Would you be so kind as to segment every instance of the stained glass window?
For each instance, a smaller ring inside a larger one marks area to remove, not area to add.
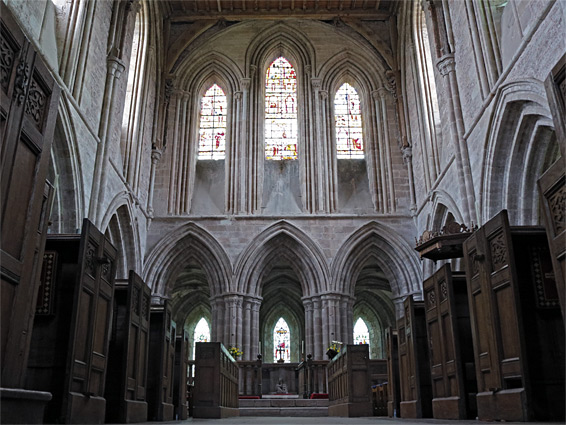
[[[220,160],[225,158],[226,122],[226,117],[227,99],[225,93],[217,84],[213,84],[206,92],[201,100],[199,136],[199,150],[198,159],[209,159]]]
[[[211,339],[210,334],[210,329],[208,324],[204,317],[200,319],[195,328],[193,342],[193,349],[192,354],[193,360],[195,359],[196,347],[196,342],[210,342]]]
[[[367,326],[361,316],[356,322],[354,329],[354,344],[358,345],[367,344],[369,345],[370,341],[369,340],[369,331]]]
[[[265,154],[267,160],[288,160],[297,158],[297,106],[296,83],[296,73],[291,64],[283,57],[278,57],[266,71],[265,90]]]
[[[356,90],[349,83],[344,83],[337,91],[334,99],[335,115],[336,136],[337,158],[363,158],[364,154],[360,100]]]
[[[285,363],[290,363],[290,330],[288,325],[284,319],[280,318],[276,324],[274,330],[273,338],[274,344],[274,361],[279,361],[277,360],[283,359]]]

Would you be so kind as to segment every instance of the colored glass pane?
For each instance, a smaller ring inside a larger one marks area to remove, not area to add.
[[[358,345],[365,344],[370,344],[369,337],[369,331],[367,326],[362,318],[358,318],[354,327],[354,344]]]
[[[297,158],[297,106],[296,83],[296,73],[291,64],[284,57],[278,57],[266,71],[265,90],[265,154],[267,160],[288,160]]]
[[[276,324],[274,330],[273,338],[274,344],[274,361],[279,361],[277,360],[283,359],[285,363],[290,363],[290,330],[288,325],[284,319],[280,318]]]
[[[199,136],[199,148],[198,159],[210,159],[219,160],[225,158],[226,124],[226,119],[227,99],[222,89],[217,84],[213,84],[206,92],[201,101],[200,117]]]
[[[334,104],[336,135],[337,158],[364,158],[364,152],[360,100],[356,90],[349,83],[344,83],[338,90],[335,95]]]
[[[195,359],[196,347],[196,342],[210,342],[211,339],[210,334],[210,329],[206,320],[203,316],[197,324],[194,331],[193,340],[193,349],[192,354],[193,360]]]

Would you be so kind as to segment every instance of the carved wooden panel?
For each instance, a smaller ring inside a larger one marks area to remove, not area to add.
[[[549,295],[553,284],[548,273],[550,260],[544,230],[535,227],[511,228],[508,222],[507,212],[503,211],[473,234],[464,244],[466,268],[473,272],[467,274],[467,278],[478,391],[478,417],[482,420],[506,420],[559,419],[564,417],[563,403],[548,403],[549,399],[556,400],[557,395],[564,394],[563,361],[556,362],[558,358],[564,358],[564,328],[559,309],[550,305],[541,308],[537,294],[541,285],[545,286]],[[544,368],[550,363],[554,365],[555,374]],[[535,380],[541,384],[535,392],[533,387]],[[552,393],[544,389],[549,386],[553,388]],[[475,266],[479,270],[477,274],[473,273]]]
[[[432,394],[430,368],[428,355],[425,310],[424,301],[413,301],[412,295],[405,299],[404,304],[405,315],[397,321],[397,326],[399,338],[399,359],[400,391],[401,395],[400,410],[401,417],[408,418],[432,417]],[[436,295],[434,299],[436,303]]]
[[[176,325],[171,319],[171,309],[169,304],[166,300],[164,305],[155,305],[151,306],[150,315],[150,333],[147,393],[148,409],[148,416],[149,420],[172,420],[174,416],[173,394],[174,374],[175,345],[176,339]]]
[[[50,150],[56,117],[60,90],[39,56],[24,35],[4,3],[0,3],[0,188],[0,224],[2,231],[0,242],[0,270],[2,286],[1,331],[2,385],[10,387],[22,387],[30,342],[44,247],[46,216],[41,213],[49,210],[48,195],[45,188]],[[32,77],[41,82],[42,98],[41,126],[34,125],[24,110],[25,104],[36,96],[29,85]]]
[[[452,273],[449,265],[445,265],[423,283],[423,290],[426,300],[430,299],[433,293],[439,294],[438,302],[426,302],[426,313],[433,396],[433,413],[435,418],[442,419],[454,419],[476,418],[476,413],[470,406],[467,394],[472,393],[475,398],[474,385],[467,385],[466,373],[466,359],[473,361],[473,356],[466,355],[466,349],[469,353],[471,346],[471,334],[466,284],[465,276],[461,273]]]
[[[114,302],[114,318],[109,352],[110,352],[105,394],[108,408],[106,418],[106,422],[119,422],[123,423],[140,422],[147,420],[147,410],[146,393],[149,339],[149,319],[148,315],[151,293],[150,289],[134,271],[130,271],[128,280],[121,280],[116,282]],[[143,310],[146,314],[140,314]]]
[[[386,346],[388,375],[388,385],[387,390],[388,400],[387,404],[388,408],[388,416],[393,417],[398,417],[400,414],[400,386],[399,367],[398,344],[398,333],[396,329],[391,328],[387,328],[385,336],[386,336]]]
[[[187,380],[189,346],[189,335],[183,328],[180,333],[176,338],[175,353],[175,363],[174,386],[173,394],[175,409],[175,415],[178,419],[183,420],[188,419],[187,389]]]

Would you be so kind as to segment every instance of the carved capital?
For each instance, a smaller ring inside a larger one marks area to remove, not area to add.
[[[244,90],[249,90],[251,82],[251,79],[249,78],[243,78],[241,79],[240,80],[240,85],[243,91]],[[253,68],[253,65],[252,66]]]
[[[250,73],[249,71],[250,76],[253,76],[257,70],[257,66],[252,64],[251,66],[250,64]]]
[[[242,97],[242,91],[236,91],[234,94],[235,99],[238,101],[240,101]]]
[[[312,80],[311,78],[311,84],[314,90],[320,90],[321,86],[321,79],[317,78],[313,78]]]
[[[165,82],[164,93],[165,101],[168,102],[174,89],[174,83],[175,77],[171,77],[166,79]]]
[[[155,145],[152,147],[151,156],[151,160],[153,165],[156,165],[160,160],[163,152],[160,148],[159,150]]]
[[[113,55],[109,55],[107,59],[108,73],[112,74],[117,79],[119,79],[121,75],[124,71],[126,69],[125,65],[122,60],[118,58],[119,57]]]
[[[320,96],[322,100],[327,100],[328,96],[328,91],[324,90],[320,90],[319,93]]]
[[[442,57],[437,63],[437,67],[441,75],[445,76],[449,74],[450,72],[454,72],[455,70],[455,60],[453,55],[449,54]]]
[[[409,146],[402,148],[402,154],[405,164],[408,164],[412,159],[412,148]]]
[[[371,92],[374,97],[374,99],[377,99],[378,96],[381,99],[385,99],[387,95],[390,92],[385,87],[381,87],[375,91]],[[375,93],[377,94],[374,94]]]
[[[396,73],[391,70],[387,70],[386,73],[387,84],[387,88],[391,93],[396,100],[397,97],[397,90]]]

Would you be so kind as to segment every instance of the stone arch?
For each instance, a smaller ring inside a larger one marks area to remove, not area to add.
[[[433,190],[432,197],[432,204],[431,208],[432,214],[429,218],[429,223],[427,223],[427,230],[439,231],[445,222],[447,214],[451,214],[458,223],[471,227],[471,223],[465,223],[461,212],[457,204],[451,195],[447,192],[441,189]]]
[[[50,217],[51,224],[49,228],[49,233],[76,233],[82,226],[81,221],[84,214],[84,189],[83,174],[80,167],[81,162],[76,135],[70,116],[67,101],[62,99],[59,105],[51,152],[51,159],[48,174],[48,179],[54,186],[55,191],[53,205]]]
[[[494,110],[488,126],[491,130],[486,137],[481,180],[482,184],[480,197],[482,206],[482,221],[486,221],[503,209],[508,209],[509,217],[511,225],[528,225],[537,224],[539,220],[539,203],[536,181],[551,161],[549,156],[557,142],[552,119],[545,93],[543,84],[536,80],[525,80],[504,85],[498,92]]]
[[[331,266],[331,276],[335,286],[334,290],[339,293],[347,294],[353,296],[356,282],[359,274],[369,258],[373,258],[382,270],[390,284],[393,296],[397,298],[411,294],[421,294],[422,276],[414,249],[394,231],[385,225],[372,221],[354,232],[344,243],[340,248]]]
[[[317,244],[304,232],[289,222],[281,220],[266,229],[254,239],[241,255],[235,268],[235,280],[238,292],[254,296],[259,296],[261,291],[261,283],[270,270],[270,264],[277,258],[285,258],[300,280],[303,296],[306,297],[325,292],[327,288],[328,276],[327,265],[321,250]]]
[[[197,325],[201,318],[204,318],[208,325],[212,337],[212,318],[210,308],[207,308],[204,304],[200,303],[192,309],[185,318],[183,322],[177,322],[179,323],[183,323],[183,328],[187,331],[189,338],[190,343],[189,346],[189,352],[187,355],[192,359],[194,358],[193,347],[195,341],[194,338],[195,329]],[[175,314],[173,314],[173,320],[175,320]]]
[[[142,268],[142,260],[140,234],[137,223],[137,219],[133,219],[134,215],[131,204],[125,193],[120,193],[111,201],[107,214],[103,217],[102,228],[108,235],[111,241],[118,251],[116,279],[127,279],[129,274],[129,270],[133,270],[140,275]]]
[[[144,272],[144,278],[146,282],[152,289],[153,293],[167,298],[174,287],[175,280],[187,264],[194,262],[204,270],[210,289],[210,296],[212,297],[229,292],[232,269],[229,258],[220,244],[211,234],[195,223],[190,222],[166,234],[147,257]]]

